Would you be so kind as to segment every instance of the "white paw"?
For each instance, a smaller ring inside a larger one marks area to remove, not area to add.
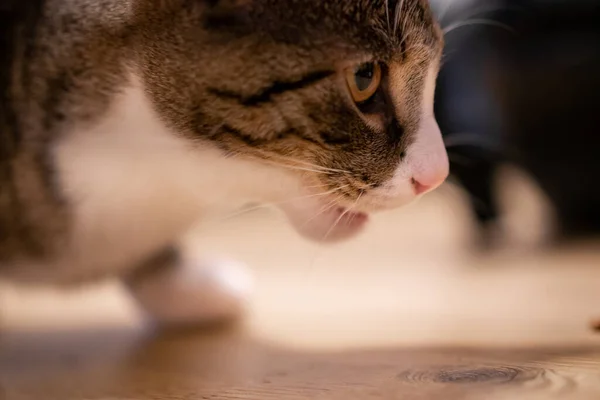
[[[185,325],[210,323],[236,319],[242,315],[253,289],[253,278],[244,264],[224,259],[195,260],[190,259],[177,266],[161,269],[137,281],[130,286],[133,295],[152,319],[161,324],[168,325]]]

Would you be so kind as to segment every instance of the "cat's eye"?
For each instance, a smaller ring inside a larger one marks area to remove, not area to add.
[[[382,73],[380,65],[375,62],[368,62],[346,70],[346,80],[353,100],[357,103],[361,103],[370,99],[376,92],[380,85]]]

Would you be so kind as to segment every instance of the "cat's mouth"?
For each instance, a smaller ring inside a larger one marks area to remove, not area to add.
[[[350,238],[362,231],[369,219],[368,213],[360,211],[355,211],[341,206],[329,207],[319,202],[303,202],[305,203],[291,204],[281,207],[294,227],[300,234],[309,239],[320,242],[334,242]]]

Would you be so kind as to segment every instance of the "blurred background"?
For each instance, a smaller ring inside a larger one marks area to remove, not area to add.
[[[444,67],[440,76],[436,112],[448,146],[455,181],[469,193],[473,214],[480,226],[483,240],[488,240],[489,229],[503,217],[498,203],[497,180],[499,166],[511,164],[530,176],[546,197],[556,218],[553,239],[562,241],[597,235],[600,229],[600,188],[597,183],[600,171],[600,144],[598,103],[600,92],[600,2],[592,0],[435,0],[434,5],[445,30],[447,43]]]
[[[248,264],[256,273],[257,287],[248,318],[249,331],[261,340],[292,346],[324,347],[387,345],[398,343],[432,343],[506,345],[598,341],[589,328],[589,320],[600,315],[600,243],[594,240],[600,229],[600,112],[597,105],[600,91],[600,2],[589,0],[538,1],[502,0],[431,0],[446,32],[447,45],[436,97],[436,112],[450,154],[452,179],[444,187],[407,208],[375,216],[368,230],[360,237],[335,246],[321,246],[303,241],[289,228],[281,215],[269,208],[242,213],[236,218],[206,222],[189,237],[189,251],[230,256]],[[0,308],[5,331],[17,332],[139,326],[138,312],[116,282],[74,291],[36,290],[3,286],[0,291]]]

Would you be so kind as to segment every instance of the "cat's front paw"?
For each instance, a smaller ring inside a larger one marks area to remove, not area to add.
[[[133,295],[150,319],[162,326],[175,327],[210,324],[234,321],[242,316],[251,295],[253,287],[253,279],[246,266],[233,260],[212,258],[200,260],[193,259],[181,260],[175,265],[158,268],[127,283]]]

